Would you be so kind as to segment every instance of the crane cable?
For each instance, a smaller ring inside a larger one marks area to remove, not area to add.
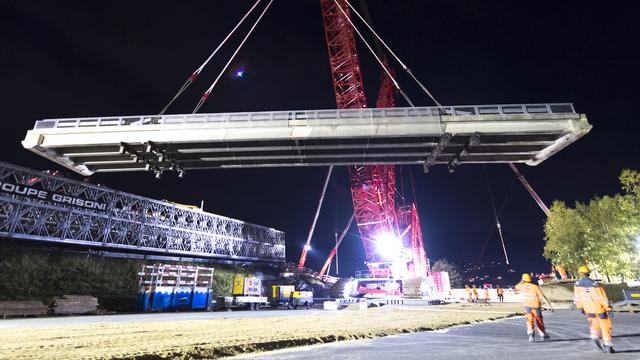
[[[244,44],[270,7],[274,0],[270,0],[269,2],[241,42],[226,64],[212,84],[203,95],[194,109],[192,113],[195,114],[201,107],[204,104],[221,77],[226,71],[228,67]]]
[[[198,77],[202,71],[213,57],[222,47],[235,32],[245,20],[253,11],[262,0],[257,0],[253,5],[248,11],[235,26],[227,35],[217,47],[202,64],[202,65],[195,70],[189,77],[175,95],[169,102],[160,112],[157,117],[161,117],[175,101]]]
[[[382,61],[352,21],[340,4],[337,0],[334,0],[337,6],[347,20],[351,26],[355,31],[371,53],[392,81],[396,88],[404,98],[410,105],[411,107],[415,107],[415,106],[406,93],[402,89],[399,84],[389,71],[384,65]],[[352,6],[345,0],[350,7]]]
[[[348,0],[344,0],[351,9],[365,25],[371,32],[383,45],[398,62],[401,66],[420,87],[431,99],[437,106],[439,110],[446,114],[445,108],[435,98],[425,85],[421,82],[417,78],[413,73],[409,67],[407,67],[395,53],[377,33],[365,20],[355,8],[351,4]],[[342,9],[339,4],[338,1],[334,0],[338,6]],[[352,23],[352,25],[355,30],[355,27]],[[348,22],[351,22],[350,18]]]
[[[514,182],[513,179],[503,202],[500,208],[499,213],[496,209],[495,202],[491,188],[487,171],[485,166],[483,166],[483,171],[484,173],[490,199],[494,216],[496,222],[496,226],[501,242],[502,247],[507,265],[510,264],[506,249],[503,235],[501,225],[499,221],[499,217],[503,209]],[[490,238],[494,231],[492,230],[489,237]],[[484,247],[483,250],[484,253]]]
[[[326,192],[333,169],[335,165],[330,165],[327,173],[321,194],[319,201],[312,224],[308,234],[308,236],[302,251],[300,259],[298,264],[298,268],[302,269],[306,261],[308,250],[310,249],[310,245],[317,222],[325,196]]]

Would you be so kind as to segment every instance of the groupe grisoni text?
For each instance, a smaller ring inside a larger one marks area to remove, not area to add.
[[[0,189],[2,192],[25,196],[32,197],[39,199],[61,204],[66,204],[91,209],[102,210],[106,210],[106,203],[89,200],[50,192],[33,188],[28,186],[15,184],[4,182],[0,182]]]

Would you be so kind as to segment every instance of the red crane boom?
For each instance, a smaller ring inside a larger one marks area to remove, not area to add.
[[[391,277],[393,270],[396,276],[406,274],[408,269],[412,276],[425,276],[428,266],[422,243],[419,220],[414,204],[403,211],[403,225],[411,228],[411,239],[405,243],[399,230],[395,204],[396,185],[395,166],[390,165],[349,166],[350,185],[356,222],[361,236],[370,273],[375,277]],[[337,108],[341,109],[354,108],[367,108],[360,65],[353,30],[347,18],[350,14],[350,9],[344,0],[320,0]],[[394,84],[387,75],[383,74],[376,107],[394,107]],[[406,246],[411,252],[411,262],[400,266],[409,268],[399,269],[395,266],[389,266],[393,259],[389,259],[390,252],[394,254],[394,247],[399,251]]]

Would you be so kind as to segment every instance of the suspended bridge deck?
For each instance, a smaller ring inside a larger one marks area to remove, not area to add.
[[[376,164],[423,164],[425,168],[437,164],[457,165],[471,163],[523,163],[537,165],[590,131],[591,127],[585,115],[577,113],[571,103],[538,104],[457,106],[446,107],[444,112],[435,107],[229,113],[146,116],[125,116],[40,120],[21,143],[28,149],[79,173],[87,176],[96,172],[186,170],[194,169]]]

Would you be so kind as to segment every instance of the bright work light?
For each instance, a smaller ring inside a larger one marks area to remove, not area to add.
[[[377,235],[374,238],[378,254],[385,258],[389,259],[393,259],[397,258],[401,255],[402,245],[401,241],[394,234],[385,232]]]

